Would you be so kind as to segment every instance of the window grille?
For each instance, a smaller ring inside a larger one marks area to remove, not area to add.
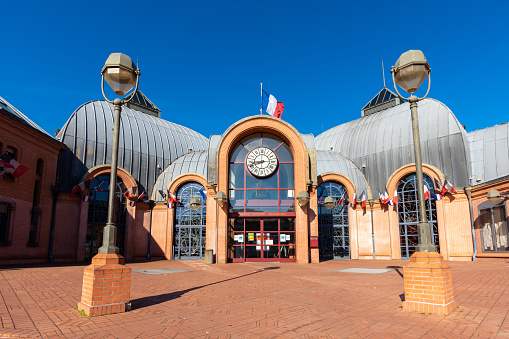
[[[402,179],[399,183],[397,188],[398,196],[398,211],[400,235],[400,241],[401,255],[402,259],[409,259],[411,255],[415,252],[418,244],[418,232],[417,228],[419,224],[419,213],[417,187],[415,174],[411,174]],[[428,189],[430,193],[430,198],[425,203],[427,221],[431,226],[431,234],[433,242],[439,253],[439,244],[437,218],[436,205],[434,197],[434,187],[432,179],[424,173],[423,178],[424,184]]]

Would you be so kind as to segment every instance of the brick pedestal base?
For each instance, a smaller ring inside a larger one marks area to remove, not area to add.
[[[456,302],[454,301],[452,281],[451,268],[444,263],[443,258],[438,252],[415,252],[410,259],[410,264],[404,267],[404,282],[405,300],[403,303],[403,309],[420,312],[448,315],[457,307]]]
[[[85,268],[84,273],[81,303],[78,303],[78,309],[83,311],[89,316],[96,316],[108,314],[125,312],[130,300],[131,268],[124,265],[124,259],[121,255],[115,254],[97,254],[92,260],[92,264]]]

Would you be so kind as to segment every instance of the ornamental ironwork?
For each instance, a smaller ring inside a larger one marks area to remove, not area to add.
[[[204,187],[196,182],[191,182],[183,185],[179,190],[177,194],[176,219],[174,237],[174,244],[173,249],[174,259],[204,259],[206,234],[206,196]],[[196,211],[191,209],[190,202],[194,198],[198,198],[201,204]]]
[[[402,179],[399,183],[397,188],[398,196],[398,208],[399,228],[401,255],[402,259],[409,259],[411,255],[415,252],[418,244],[418,232],[417,228],[419,223],[418,198],[416,179],[416,174],[411,174]],[[427,222],[432,226],[431,230],[432,240],[439,253],[439,242],[437,218],[436,205],[434,197],[434,187],[432,179],[425,174],[423,176],[424,184],[428,189],[430,193],[430,198],[425,201]]]
[[[348,200],[346,194],[346,190],[344,186],[334,182],[325,182],[317,188],[318,200],[318,213],[319,249],[320,259],[324,260],[329,259],[350,259],[349,229],[348,208]],[[334,206],[331,210],[327,210],[323,202],[328,195],[334,199]]]

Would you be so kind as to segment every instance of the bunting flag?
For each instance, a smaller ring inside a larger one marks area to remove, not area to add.
[[[268,93],[264,90],[262,90],[262,109],[263,109],[269,114],[277,118],[281,118],[284,108],[284,106],[282,102],[278,102],[275,97],[271,94]]]
[[[393,203],[397,205],[398,203],[398,192],[396,187],[394,194],[393,201]]]
[[[168,208],[174,208],[178,202],[178,201],[175,195],[168,191]]]
[[[391,206],[395,204],[393,202],[390,198],[389,194],[387,190],[387,188],[385,188],[384,198],[385,198],[387,204]]]
[[[356,192],[354,192],[352,199],[350,201],[350,207],[354,209],[356,208]]]
[[[205,188],[202,188],[199,192],[202,197],[203,200],[206,204],[207,198],[207,197]]]
[[[86,180],[86,181],[78,183],[71,191],[70,194],[71,199],[73,195],[78,192],[83,192],[90,189],[91,181],[92,180]]]
[[[434,193],[435,193],[434,196],[435,200],[441,200],[442,198],[442,194],[441,194],[443,187],[435,178],[434,181],[434,186],[435,184]]]
[[[100,187],[104,181],[101,181],[98,186],[94,187],[93,190],[93,191],[98,192],[102,192],[105,190],[100,188]]]
[[[365,208],[366,204],[365,191],[364,189],[360,196],[361,204],[362,208]]]
[[[146,190],[144,190],[138,198],[137,200],[143,200],[143,198],[147,197]]]
[[[158,190],[159,193],[163,199],[164,200],[166,200],[166,193],[162,190]]]
[[[9,173],[16,178],[22,175],[28,171],[28,168],[24,166],[19,163],[14,159],[11,158],[7,152],[5,152],[0,159],[0,163],[3,164],[3,169],[0,169],[1,172],[4,172],[1,174]]]
[[[127,199],[131,200],[131,198],[134,198],[135,187],[130,187],[132,188],[127,189],[125,193],[124,191],[124,195],[125,195]]]
[[[453,192],[451,193],[457,194],[457,192],[453,185],[446,180],[444,180],[444,184],[442,190],[442,195],[443,195],[448,192]]]
[[[341,206],[345,200],[348,200],[348,195],[346,189],[345,191],[340,199],[338,203],[338,206]]]
[[[377,190],[379,194],[379,199],[381,203],[382,204],[386,204],[386,202],[384,196],[379,190]]]
[[[427,200],[430,198],[430,193],[427,186],[425,184],[424,187],[424,199]]]
[[[131,200],[129,204],[130,204],[131,207],[134,207],[136,203],[134,200]]]

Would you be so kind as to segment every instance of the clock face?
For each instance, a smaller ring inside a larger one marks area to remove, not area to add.
[[[276,154],[270,149],[266,147],[257,147],[249,152],[246,159],[246,165],[248,169],[251,174],[257,177],[267,177],[273,174],[277,170],[278,160]]]

